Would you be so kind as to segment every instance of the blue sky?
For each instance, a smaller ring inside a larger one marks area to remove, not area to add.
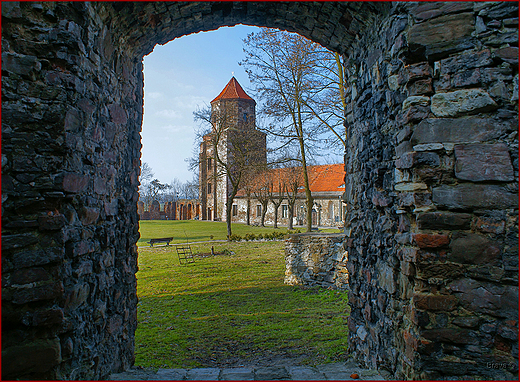
[[[142,162],[147,162],[162,183],[170,183],[175,177],[182,181],[191,180],[193,176],[184,159],[192,156],[194,147],[195,137],[194,130],[198,125],[193,119],[193,113],[198,106],[203,107],[219,94],[231,78],[233,74],[248,94],[253,95],[247,75],[242,67],[237,64],[243,59],[242,41],[248,33],[255,32],[259,28],[240,25],[233,27],[223,27],[215,31],[198,33],[178,38],[164,45],[157,45],[151,54],[144,57],[144,117],[142,131]]]

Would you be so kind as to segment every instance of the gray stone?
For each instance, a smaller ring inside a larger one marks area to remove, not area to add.
[[[183,380],[186,378],[187,374],[187,370],[185,369],[159,369],[156,374],[154,379],[157,380],[161,380],[178,381]]]
[[[456,145],[454,149],[456,159],[455,170],[455,176],[460,179],[476,182],[485,181],[500,181],[509,182],[514,180],[514,173],[510,158],[508,147],[502,143],[496,144],[478,144]]]
[[[254,380],[254,370],[251,368],[241,367],[243,368],[236,368],[222,369],[219,379],[220,380]]]
[[[217,380],[219,379],[220,369],[216,368],[196,368],[198,369],[194,369],[188,370],[186,376],[186,380]]]
[[[309,367],[301,366],[288,366],[287,369],[290,375],[292,380],[324,380],[325,378],[324,374],[319,372],[317,369]]]
[[[472,215],[465,213],[436,212],[435,212],[429,212],[425,213],[422,213],[417,216],[417,222],[420,229],[461,229],[463,230],[470,229],[472,217]]]
[[[274,366],[272,367],[263,367],[255,369],[255,380],[267,381],[270,380],[287,380],[291,378],[288,372],[285,367],[280,367]]]
[[[403,103],[402,108],[404,110],[409,108],[412,106],[429,106],[430,104],[430,97],[422,96],[411,96],[406,99]]]
[[[513,127],[499,120],[488,118],[479,118],[471,117],[460,119],[445,118],[439,119],[427,119],[422,121],[416,126],[411,138],[412,145],[431,143],[453,143],[476,142],[482,142],[498,138]]]
[[[484,208],[489,209],[518,208],[518,196],[514,193],[509,192],[505,188],[495,185],[463,184],[455,186],[441,186],[432,188],[432,201],[439,207],[443,207],[451,209],[480,209]]]
[[[491,264],[495,262],[500,254],[501,250],[498,244],[481,235],[471,234],[458,234],[456,238],[453,239],[450,245],[451,252],[448,256],[449,260],[454,262],[468,264]]]
[[[489,95],[487,92],[481,89],[466,89],[445,93],[438,93],[431,97],[431,110],[434,115],[438,117],[453,117],[466,114],[490,111],[496,109],[497,105]]]

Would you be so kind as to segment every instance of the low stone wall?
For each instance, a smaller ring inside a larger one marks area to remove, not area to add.
[[[346,263],[348,259],[348,254],[343,247],[344,234],[333,234],[306,233],[290,235],[286,240],[285,249],[286,272],[285,270],[285,283],[291,285],[300,285],[308,287],[313,287],[317,286],[327,288],[346,289],[348,286],[348,272],[346,267]]]

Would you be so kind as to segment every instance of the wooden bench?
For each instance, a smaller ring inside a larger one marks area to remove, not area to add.
[[[169,244],[173,239],[173,237],[169,237],[167,238],[156,238],[152,239],[148,242],[152,248],[154,244],[159,243],[166,243],[167,246],[169,246]]]

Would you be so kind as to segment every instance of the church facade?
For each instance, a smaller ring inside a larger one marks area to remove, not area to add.
[[[218,96],[211,101],[211,116],[212,130],[204,136],[200,145],[199,158],[199,178],[200,220],[226,221],[226,201],[232,190],[234,178],[242,167],[246,166],[249,170],[241,175],[240,188],[233,200],[231,212],[232,222],[273,225],[288,225],[291,219],[294,226],[306,224],[305,195],[302,176],[296,175],[302,168],[282,169],[268,169],[266,154],[266,134],[256,129],[256,102],[243,89],[234,76]],[[345,212],[341,197],[345,190],[343,165],[339,164],[308,166],[311,192],[314,198],[313,213],[313,226],[342,226]],[[288,190],[292,182],[292,193]]]

